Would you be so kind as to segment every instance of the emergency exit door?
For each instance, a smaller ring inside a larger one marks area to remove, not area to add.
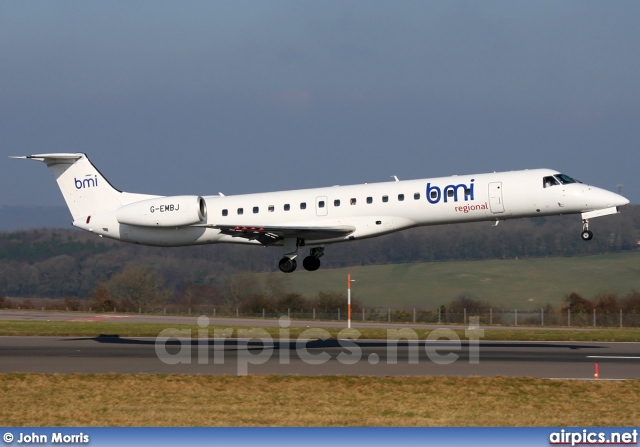
[[[489,185],[489,196],[490,206],[491,212],[495,214],[504,213],[505,209],[504,208],[502,192],[502,182],[490,182]]]

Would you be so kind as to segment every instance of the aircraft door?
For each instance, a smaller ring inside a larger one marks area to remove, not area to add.
[[[328,208],[327,197],[325,196],[320,196],[316,198],[316,212],[317,216],[327,216],[328,212]]]
[[[491,212],[495,214],[504,213],[505,209],[504,208],[502,192],[502,182],[490,182],[489,185],[489,196],[490,206]]]

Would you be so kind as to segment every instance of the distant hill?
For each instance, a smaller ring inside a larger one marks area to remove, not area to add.
[[[48,228],[60,228],[69,229],[73,228],[71,225],[72,218],[67,208],[60,206],[46,206],[34,207],[12,206],[2,206],[0,209],[0,231],[8,232],[33,229]]]
[[[29,208],[5,207],[0,210],[0,228],[15,228],[11,231],[0,231],[0,292],[13,297],[88,297],[97,285],[125,269],[140,266],[152,270],[162,278],[165,285],[178,295],[190,285],[234,288],[229,283],[239,273],[263,273],[277,271],[277,262],[282,252],[281,246],[268,249],[225,244],[170,248],[141,246],[98,237],[90,233],[73,229],[66,209],[51,207]],[[432,285],[438,282],[438,263],[445,261],[516,260],[518,266],[528,266],[523,260],[540,259],[533,266],[555,257],[592,257],[598,255],[637,252],[640,226],[640,205],[628,205],[620,214],[593,219],[591,226],[594,236],[591,242],[581,241],[580,234],[581,224],[579,215],[504,221],[497,227],[485,222],[417,228],[375,238],[327,247],[321,271],[310,274],[301,269],[290,276],[276,273],[293,284],[301,279],[308,286],[317,281],[328,284],[340,284],[339,276],[334,280],[328,270],[346,268],[361,277],[360,292],[366,284],[376,284],[381,292],[385,287],[358,272],[357,267],[387,265],[395,275],[388,275],[383,268],[378,276],[390,278],[384,285],[400,275],[407,279],[418,277],[431,278],[421,284],[423,296],[445,294]],[[481,288],[489,290],[500,275],[491,272],[477,271],[474,276],[452,277],[457,286],[471,289],[483,299],[489,299],[467,284],[469,279],[480,278]],[[411,303],[422,302],[415,297],[415,289],[390,288],[383,292],[386,296],[412,295]],[[638,267],[632,267],[619,282],[623,289],[639,286],[624,281],[637,279]],[[602,277],[588,272],[585,276],[576,276],[575,284]],[[510,293],[540,302],[540,298],[512,290]],[[503,286],[504,291],[511,290],[506,285],[530,282],[515,278]],[[546,274],[540,274],[531,281],[544,284]],[[427,263],[429,270],[420,270],[412,266]],[[599,291],[599,287],[591,285],[588,291]],[[557,265],[553,271],[561,272],[564,267]],[[474,269],[477,264],[471,263],[466,269]],[[572,290],[581,290],[574,284]]]

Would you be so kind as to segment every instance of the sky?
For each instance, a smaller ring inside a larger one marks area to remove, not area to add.
[[[622,193],[634,203],[640,203],[640,31],[640,1],[382,1],[370,0],[282,1],[111,0],[107,2],[3,0],[0,6],[0,206],[65,205],[51,175],[41,163],[9,159],[9,155],[83,151],[114,186],[125,191],[164,195],[261,192],[391,180],[392,175],[408,179],[542,167],[556,169],[585,182],[614,191],[622,183]]]

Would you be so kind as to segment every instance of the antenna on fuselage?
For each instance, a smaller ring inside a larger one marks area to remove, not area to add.
[[[399,182],[399,180],[397,176],[395,175],[390,176],[395,179],[396,182]]]

